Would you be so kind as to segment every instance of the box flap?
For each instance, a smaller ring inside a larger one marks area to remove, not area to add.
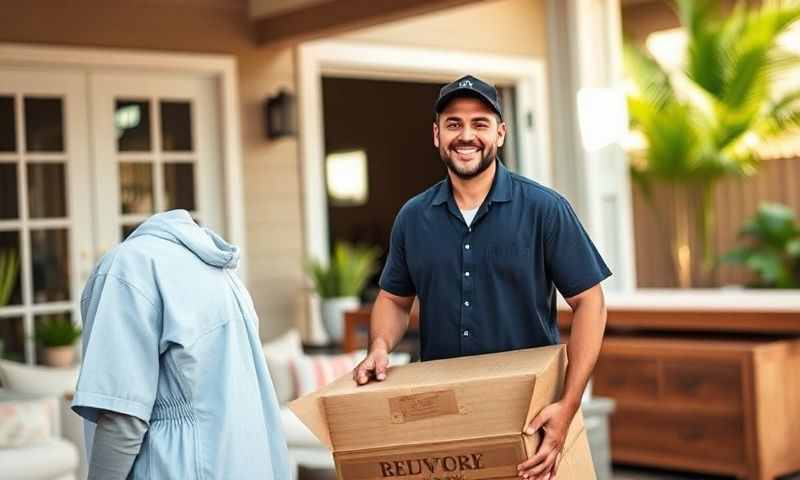
[[[580,408],[575,415],[569,428],[567,433],[561,455],[558,478],[576,479],[583,480],[595,477],[583,476],[571,476],[566,474],[566,469],[560,467],[567,462],[573,465],[573,470],[579,464],[584,461],[585,454],[584,449],[588,449],[588,442],[582,412]],[[541,439],[541,433],[532,436],[524,435],[523,437],[526,453],[528,458],[532,457],[537,452]],[[589,455],[589,460],[591,463],[591,458]],[[581,467],[583,470],[587,467]]]
[[[558,471],[558,477],[573,480],[596,480],[596,475],[581,410],[575,416],[568,432]]]
[[[334,449],[331,439],[323,404],[320,400],[320,396],[326,392],[335,388],[337,384],[345,380],[349,376],[352,383],[352,375],[349,373],[339,378],[337,381],[314,392],[289,402],[288,407],[300,420],[317,438],[321,442],[330,450]]]
[[[558,394],[558,379],[563,376],[564,346],[551,346],[539,348],[419,363],[389,368],[386,380],[357,387],[350,373],[318,391],[290,403],[290,408],[309,429],[331,450],[341,452],[370,448],[458,440],[494,435],[520,434],[526,425],[525,420],[539,410]]]
[[[567,360],[566,349],[563,344],[551,347],[556,350],[556,354],[550,357],[550,361],[542,370],[536,379],[536,385],[531,398],[528,413],[526,417],[525,422],[521,429],[522,432],[544,407],[559,400],[562,394],[562,388],[566,373]]]
[[[348,382],[335,382],[332,386],[336,388],[328,390],[328,394],[350,394],[402,388],[413,388],[494,378],[504,378],[519,375],[537,375],[551,364],[554,357],[563,349],[563,345],[542,347],[489,354],[468,356],[449,359],[412,363],[407,365],[391,367],[386,380],[379,382],[371,382],[367,385],[357,386],[352,380]]]

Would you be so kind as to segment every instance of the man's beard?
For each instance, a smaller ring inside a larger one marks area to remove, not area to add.
[[[448,170],[460,178],[466,180],[471,179],[479,175],[489,168],[493,164],[497,157],[497,148],[493,145],[488,148],[482,149],[482,156],[477,166],[471,169],[459,168],[454,160],[450,156],[451,151],[442,147],[439,148],[440,157],[447,167]]]

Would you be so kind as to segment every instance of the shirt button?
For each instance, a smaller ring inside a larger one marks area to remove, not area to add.
[[[468,271],[464,273],[465,277],[469,277],[470,276],[470,272]]]
[[[469,301],[465,301],[464,304],[467,308],[468,307],[470,306],[470,302]]]
[[[469,250],[470,249],[470,245],[468,244],[466,244],[465,247],[466,250]]]
[[[464,330],[463,332],[463,336],[468,337],[470,334],[469,330]]]

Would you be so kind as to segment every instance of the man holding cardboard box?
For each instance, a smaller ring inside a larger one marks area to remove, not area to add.
[[[520,478],[547,479],[554,477],[570,423],[580,407],[580,400],[599,354],[606,318],[601,282],[611,274],[567,201],[559,193],[508,171],[499,161],[496,150],[503,145],[507,132],[496,88],[470,75],[443,87],[435,104],[433,140],[448,171],[448,178],[407,202],[395,218],[387,262],[380,279],[381,290],[372,311],[370,352],[352,373],[357,384],[385,380],[389,354],[405,333],[414,296],[420,297],[421,358],[425,361],[559,344],[555,289],[563,295],[575,314],[567,351],[569,360],[561,399],[543,408],[527,427],[526,434],[532,435],[541,429],[544,437],[536,453],[518,467]]]

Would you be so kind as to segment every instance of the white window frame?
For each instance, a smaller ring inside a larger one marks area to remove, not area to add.
[[[226,238],[241,248],[242,259],[246,259],[246,238],[242,167],[242,143],[236,58],[231,55],[183,54],[125,50],[120,49],[49,46],[38,46],[10,43],[0,43],[0,65],[25,67],[110,69],[135,72],[176,72],[207,75],[217,81],[219,88],[220,110],[221,149],[224,180],[223,186]],[[247,261],[242,261],[239,268],[239,275],[247,283]]]

